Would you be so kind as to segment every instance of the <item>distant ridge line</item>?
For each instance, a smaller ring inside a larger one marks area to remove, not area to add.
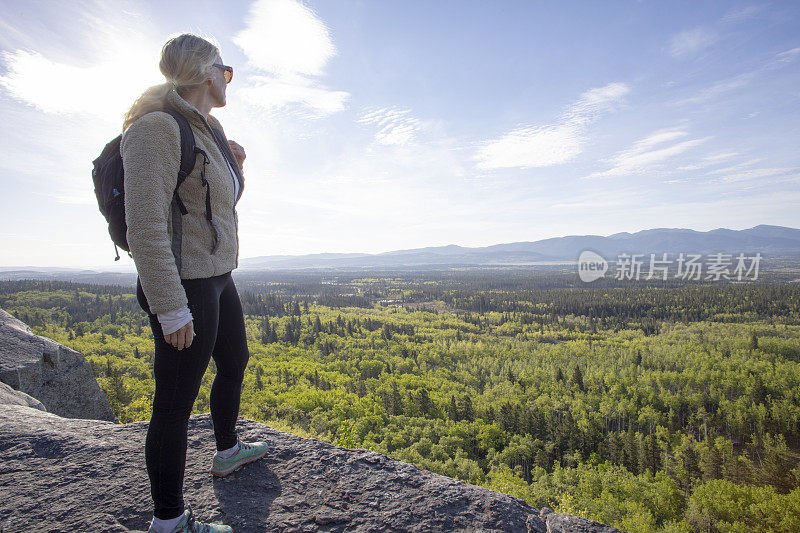
[[[582,251],[591,250],[610,260],[622,253],[742,253],[752,254],[758,252],[765,256],[789,256],[800,255],[800,229],[781,226],[763,224],[742,230],[719,228],[703,232],[686,228],[654,228],[632,232],[619,232],[607,236],[595,235],[570,235],[537,240],[495,244],[482,247],[466,247],[453,244],[387,251],[375,254],[326,252],[301,255],[270,255],[239,259],[239,270],[330,269],[392,269],[437,268],[451,266],[483,266],[526,265],[574,262]],[[90,275],[95,272],[113,272],[122,282],[136,270],[130,260],[127,265],[100,266],[92,269],[26,266],[22,267],[0,267],[0,279],[21,279],[34,274],[38,277],[68,273],[78,278]]]

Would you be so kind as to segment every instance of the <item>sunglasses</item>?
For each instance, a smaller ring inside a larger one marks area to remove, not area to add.
[[[212,66],[218,67],[223,69],[226,84],[228,84],[232,81],[233,75],[233,67],[216,63],[215,62]]]

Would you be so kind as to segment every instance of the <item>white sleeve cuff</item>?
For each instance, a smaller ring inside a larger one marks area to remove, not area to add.
[[[188,323],[193,320],[191,313],[187,305],[181,308],[156,314],[162,327],[163,334],[168,335],[180,329]]]

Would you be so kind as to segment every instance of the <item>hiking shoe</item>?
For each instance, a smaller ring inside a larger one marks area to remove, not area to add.
[[[224,477],[240,467],[244,465],[255,461],[263,457],[268,452],[268,444],[264,442],[245,443],[237,439],[239,449],[233,455],[226,459],[221,457],[216,453],[214,457],[211,472],[214,476],[220,477]]]
[[[171,533],[232,533],[232,529],[230,526],[211,523],[208,524],[196,521],[193,516],[193,513],[190,505],[187,505],[187,509],[182,518],[175,528]],[[148,533],[157,531],[151,527],[148,531]]]

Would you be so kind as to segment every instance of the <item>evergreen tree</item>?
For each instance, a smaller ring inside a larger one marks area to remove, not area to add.
[[[583,379],[583,375],[579,365],[576,363],[574,367],[573,374],[571,380],[574,385],[578,387],[578,390],[585,391]]]
[[[663,468],[663,462],[661,456],[661,451],[658,440],[656,438],[655,434],[651,433],[646,436],[646,446],[649,456],[649,466],[654,474]]]
[[[751,378],[753,383],[752,394],[753,401],[756,405],[764,403],[766,398],[767,392],[764,382],[760,374],[753,374]]]
[[[471,396],[467,394],[463,396],[462,407],[461,411],[463,414],[463,419],[472,422],[474,419],[474,413]]]
[[[113,404],[116,408],[117,412],[127,406],[131,399],[123,380],[122,373],[119,369],[111,365],[110,361],[106,359],[107,364],[106,369],[106,375],[108,378],[108,384],[109,402]]]
[[[702,472],[702,477],[703,481],[709,481],[714,479],[718,479],[722,477],[722,457],[717,447],[709,440],[703,450],[702,449],[700,468]]]
[[[510,403],[506,402],[500,406],[499,421],[499,425],[504,431],[515,432],[517,425],[517,414],[515,409]]]
[[[685,439],[683,444],[680,449],[678,459],[687,477],[686,483],[683,487],[686,492],[690,492],[694,480],[700,479],[702,475],[699,465],[699,459],[696,447],[697,445],[696,441],[691,437]]]
[[[536,465],[547,470],[549,470],[552,465],[544,449],[540,447],[536,453],[535,460]]]
[[[624,460],[625,458],[623,444],[618,432],[611,432],[608,437],[608,452],[611,462],[621,465],[624,464]]]
[[[625,434],[624,442],[625,458],[625,466],[633,473],[638,474],[639,465],[638,454],[638,440],[635,433],[631,428]]]
[[[638,451],[637,453],[638,457],[638,472],[643,473],[647,470],[652,470],[652,466],[650,460],[650,455],[647,448],[647,441],[641,434],[637,433],[636,435],[637,439]]]
[[[460,419],[455,397],[454,395],[451,395],[449,405],[447,411],[448,418],[452,420],[457,421]]]
[[[273,342],[273,330],[270,321],[268,317],[263,317],[261,321],[260,327],[261,331],[261,339],[263,344],[268,344]]]
[[[431,402],[427,389],[421,388],[418,392],[416,399],[416,403],[418,411],[424,416],[428,415],[430,410]]]
[[[392,381],[391,404],[390,402],[391,410],[391,414],[396,415],[403,415],[403,402],[402,397],[398,389],[397,381]]]
[[[794,465],[794,460],[791,459],[795,454],[787,447],[784,436],[780,434],[775,435],[765,434],[763,441],[763,459],[761,463],[760,468],[757,472],[757,477],[762,483],[772,485],[781,493],[786,494],[797,486],[797,480],[792,474],[791,470]],[[796,472],[800,472],[799,468]]]

